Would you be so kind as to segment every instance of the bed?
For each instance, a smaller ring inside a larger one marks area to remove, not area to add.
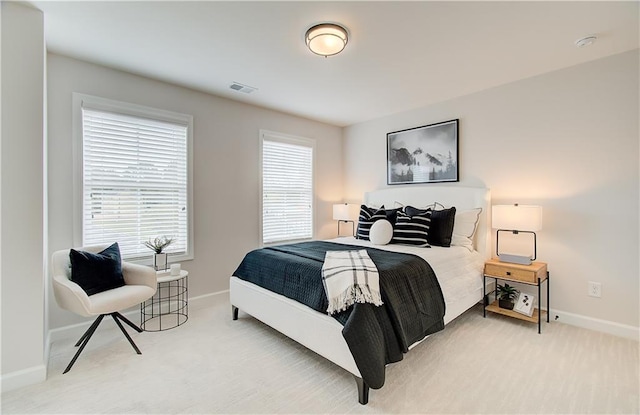
[[[370,206],[396,207],[400,204],[421,207],[437,202],[446,206],[455,206],[458,212],[481,208],[472,247],[461,246],[422,248],[391,244],[377,247],[370,242],[350,237],[333,239],[329,242],[414,254],[425,259],[431,266],[437,277],[446,304],[445,325],[463,313],[482,299],[482,264],[490,255],[490,236],[488,220],[490,216],[490,193],[488,189],[456,186],[408,186],[382,189],[364,194],[363,204]],[[357,385],[359,402],[364,405],[368,402],[369,388],[361,373],[342,333],[343,325],[331,316],[314,310],[301,303],[234,276],[230,280],[230,299],[234,321],[238,318],[238,309],[247,313],[353,374]],[[423,339],[410,345],[409,349],[415,348]]]

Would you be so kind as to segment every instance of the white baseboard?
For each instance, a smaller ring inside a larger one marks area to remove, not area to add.
[[[551,309],[550,319],[559,322],[575,326],[602,332],[638,341],[640,337],[640,328],[604,320],[598,319],[571,313],[555,309]],[[49,331],[47,345],[45,345],[47,352],[44,356],[48,357],[48,346],[53,342],[68,338],[79,338],[88,328],[94,319],[86,322],[53,329]],[[201,308],[210,305],[214,297],[223,294],[227,294],[230,290],[222,290],[224,291],[215,292],[189,298],[189,307],[193,309]],[[136,309],[122,314],[136,322],[139,316],[139,310]]]
[[[203,307],[210,305],[212,299],[216,296],[229,293],[229,289],[220,291],[189,298],[189,307],[195,309]]]
[[[47,345],[45,345],[47,352],[45,356],[49,355],[48,351],[50,343],[69,338],[75,338],[79,339],[95,319],[87,320],[89,321],[61,327],[50,330],[49,329]],[[222,290],[224,291],[215,292],[189,298],[189,308],[196,309],[210,305],[212,298],[215,296],[228,293],[230,290]],[[122,313],[126,317],[133,321],[135,323],[139,323],[139,318],[140,314],[139,307]],[[112,328],[113,329],[117,328],[114,324]]]
[[[95,320],[95,318],[92,318],[85,322],[69,325],[49,330],[48,336],[49,345],[54,342],[69,338],[79,339]],[[134,310],[130,310],[126,312],[122,312],[122,315],[130,319],[135,323],[139,320],[140,311],[138,307]],[[111,329],[116,329],[115,323]],[[101,324],[99,328],[103,329],[103,324]]]
[[[37,366],[17,371],[2,375],[0,382],[1,382],[1,389],[2,393],[17,389],[26,386],[45,381],[47,376],[47,371],[45,363]]]
[[[631,339],[637,341],[640,339],[640,328],[609,321],[589,317],[554,309],[551,308],[550,319],[559,322],[579,327],[610,334],[620,337]]]

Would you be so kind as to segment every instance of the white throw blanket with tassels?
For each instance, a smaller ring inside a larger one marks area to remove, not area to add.
[[[355,303],[363,303],[367,302],[379,306],[383,304],[380,293],[378,269],[368,255],[366,250],[352,250],[350,251],[327,251],[322,269],[322,277],[329,304],[327,311],[330,315],[344,310]]]

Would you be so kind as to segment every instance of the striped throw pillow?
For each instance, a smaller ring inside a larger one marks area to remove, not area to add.
[[[396,223],[394,227],[391,243],[396,244],[409,245],[419,247],[425,247],[430,248],[430,245],[428,241],[428,236],[431,220],[431,210],[427,210],[426,212],[417,214],[410,216],[402,212],[397,213]]]
[[[383,205],[380,209],[370,208],[365,205],[361,205],[360,211],[357,231],[356,235],[356,239],[369,240],[369,234],[371,227],[375,221],[382,219],[387,219],[385,210]]]

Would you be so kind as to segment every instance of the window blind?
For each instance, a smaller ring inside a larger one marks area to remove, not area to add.
[[[263,136],[262,151],[262,203],[262,238],[264,244],[293,240],[313,238],[313,147],[309,145],[301,145],[284,142],[267,136]]]
[[[82,107],[82,147],[83,193],[82,228],[83,245],[108,244],[118,241],[123,258],[130,259],[149,258],[152,253],[142,243],[158,236],[165,236],[175,240],[164,252],[180,254],[188,252],[187,165],[187,125],[122,114]]]

